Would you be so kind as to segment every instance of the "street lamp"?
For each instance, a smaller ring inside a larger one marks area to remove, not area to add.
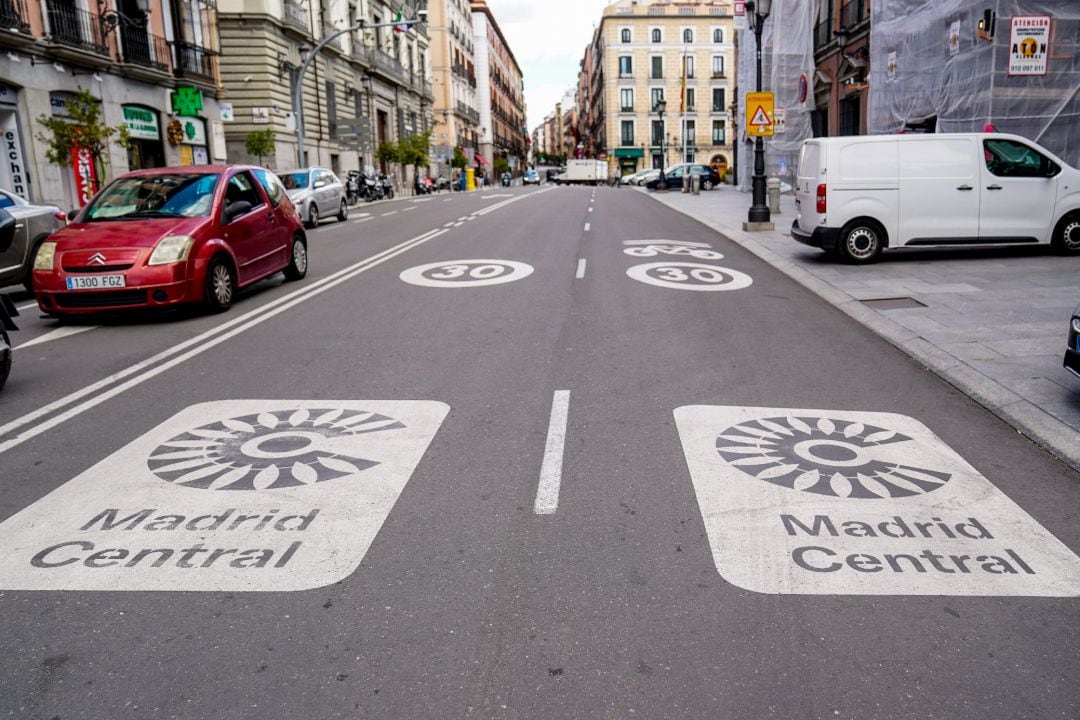
[[[660,124],[660,138],[661,162],[659,180],[657,189],[663,191],[667,189],[666,179],[664,171],[664,165],[666,162],[666,155],[664,141],[664,116],[666,109],[666,100],[661,98],[657,100],[654,110],[658,113]]]
[[[764,144],[763,138],[759,136],[755,138],[754,153],[754,172],[752,176],[752,204],[748,213],[748,222],[753,223],[769,223],[771,216],[766,201],[766,186]],[[763,25],[771,10],[772,0],[749,0],[746,4],[746,12],[752,24],[756,42],[756,89],[759,94],[762,90],[762,37]]]

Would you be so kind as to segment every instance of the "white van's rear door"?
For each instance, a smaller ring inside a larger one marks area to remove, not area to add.
[[[826,148],[822,142],[815,140],[806,140],[803,144],[797,171],[796,185],[797,217],[799,228],[811,234],[819,224],[822,216],[817,213],[816,206],[818,185],[825,183],[824,175],[826,156]]]

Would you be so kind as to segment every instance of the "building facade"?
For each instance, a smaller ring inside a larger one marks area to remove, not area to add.
[[[434,122],[434,154],[440,165],[440,172],[450,177],[449,165],[455,147],[461,149],[470,161],[474,160],[479,147],[478,81],[476,71],[475,46],[472,28],[472,14],[469,0],[430,0],[428,4],[433,78],[435,93]]]
[[[227,158],[219,102],[220,90],[216,12],[214,0],[6,0],[0,4],[0,122],[8,151],[0,169],[0,186],[31,201],[54,204],[67,209],[84,205],[107,178],[130,169],[216,162]],[[84,88],[99,101],[104,125],[127,127],[131,141],[128,149],[115,145],[101,163],[88,162],[87,156],[76,156],[64,167],[49,164],[37,119],[42,116],[66,116],[65,101]]]
[[[524,94],[523,74],[490,8],[484,0],[472,0],[473,31],[476,49],[478,89],[478,101],[480,116],[480,149],[485,162],[494,167],[495,157],[506,159],[511,169],[523,169],[527,152],[527,135]]]
[[[732,159],[731,116],[730,102],[736,81],[732,2],[669,2],[658,0],[618,0],[606,8],[591,44],[590,82],[579,93],[578,104],[588,107],[579,128],[596,157],[609,160],[612,172],[628,174],[647,167],[658,167],[682,161],[710,164],[725,173]],[[666,113],[662,120],[655,110],[660,99],[666,101]]]
[[[814,137],[866,134],[867,130],[867,113],[869,84],[870,0],[817,0],[818,6],[813,32],[813,42],[815,66],[814,87],[815,108],[811,116]]]
[[[378,158],[378,147],[432,128],[433,93],[430,78],[430,57],[426,23],[354,30],[361,19],[368,25],[391,23],[397,18],[398,4],[382,0],[305,0],[219,0],[219,23],[223,53],[220,73],[233,111],[233,119],[224,128],[231,161],[259,162],[244,149],[249,132],[272,129],[275,137],[275,154],[262,162],[278,170],[302,165],[321,165],[340,173],[353,169],[376,168],[395,177],[404,191],[412,187],[411,168],[392,167]],[[304,159],[299,159],[293,101],[301,67],[313,47],[343,30],[349,30],[326,43],[303,77]]]

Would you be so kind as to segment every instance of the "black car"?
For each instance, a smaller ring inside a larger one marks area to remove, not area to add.
[[[1064,367],[1079,377],[1080,377],[1080,307],[1077,307],[1073,314],[1068,336],[1068,344],[1064,360]]]
[[[682,163],[663,170],[668,190],[682,188],[684,178],[688,170],[691,174],[700,177],[700,189],[706,191],[711,190],[720,183],[720,175],[716,170],[707,165]],[[657,178],[646,183],[646,187],[653,190],[658,189],[661,179]]]

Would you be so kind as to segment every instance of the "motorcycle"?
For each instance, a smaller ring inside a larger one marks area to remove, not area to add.
[[[511,177],[509,173],[503,173],[501,179],[503,187],[510,187],[511,183]]]
[[[418,175],[415,182],[415,195],[425,195],[430,194],[432,190],[429,179]]]
[[[352,206],[358,204],[362,196],[361,190],[360,179],[361,175],[358,171],[350,170],[347,175],[346,184],[346,198],[348,205]]]
[[[12,346],[8,333],[18,329],[13,320],[18,312],[13,302],[5,295],[0,295],[0,389],[4,386],[10,373],[12,362]],[[7,210],[0,208],[0,253],[6,252],[14,241],[16,221]]]
[[[379,178],[382,185],[384,196],[388,199],[393,199],[394,195],[394,189],[392,179],[387,175],[381,175],[380,173]]]
[[[371,202],[382,199],[383,195],[383,187],[374,174],[364,174],[363,172],[360,176],[364,198],[366,202]]]

